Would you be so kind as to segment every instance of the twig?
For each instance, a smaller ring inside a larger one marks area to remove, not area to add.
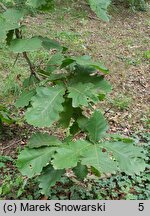
[[[15,60],[13,64],[13,68],[14,67],[18,59],[20,54],[18,53]]]
[[[113,106],[112,105],[109,109],[104,112],[104,116],[111,110]]]
[[[20,143],[22,139],[18,139],[20,140],[14,142],[10,145],[6,146],[7,147],[2,148],[2,151],[7,149],[14,145],[19,143],[19,141]]]
[[[88,18],[91,19],[98,21],[102,21],[100,19],[94,16],[95,17],[88,15]]]
[[[0,2],[0,5],[6,12],[7,8],[4,4]]]
[[[144,88],[146,88],[146,86],[142,83],[140,79],[139,78],[138,83]]]
[[[35,68],[34,63],[33,65],[29,58],[27,54],[27,52],[23,52],[23,56],[26,60],[28,64],[30,69],[31,75],[32,76],[36,77],[39,81],[40,80],[37,76],[35,70]],[[19,29],[16,29],[15,32],[17,40],[18,39],[22,39],[22,35],[20,30],[19,32]]]
[[[23,52],[23,56],[26,60],[28,64],[32,75],[35,75],[35,67],[31,62],[29,58],[30,57],[28,57],[26,52]]]

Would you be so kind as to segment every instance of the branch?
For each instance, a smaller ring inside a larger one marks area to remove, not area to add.
[[[20,54],[18,53],[15,60],[13,64],[13,68],[14,67],[18,59]]]
[[[14,145],[19,143],[19,141],[20,143],[22,139],[20,139],[16,141],[16,139],[14,142],[7,146],[3,148],[2,147],[2,151],[7,149]]]
[[[29,58],[27,54],[27,52],[23,52],[23,56],[26,60],[28,64],[30,69],[31,75],[32,76],[36,77],[36,79],[40,81],[40,80],[37,76],[35,70],[35,65],[33,64],[32,63]]]
[[[26,52],[23,52],[23,56],[26,60],[29,66],[31,72],[32,73],[30,74],[35,76],[36,75],[35,72],[35,67],[31,62],[29,58],[30,57],[28,57]]]
[[[31,75],[31,76],[35,76],[38,80],[40,80],[37,76],[35,70],[35,65],[33,64],[32,63],[29,58],[27,54],[27,52],[23,52],[23,56],[26,60],[26,61],[28,64],[30,69]],[[18,39],[22,39],[22,35],[20,30],[19,32],[19,29],[16,29],[15,32],[17,40]]]
[[[112,106],[104,112],[104,116],[111,110],[113,106]]]
[[[3,8],[6,12],[7,8],[4,4],[0,2],[0,6],[2,7],[2,10]]]

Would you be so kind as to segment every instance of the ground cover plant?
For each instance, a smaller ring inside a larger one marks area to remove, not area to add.
[[[111,85],[105,79],[104,75],[109,73],[108,69],[98,62],[93,61],[88,55],[77,56],[69,55],[66,47],[53,40],[46,37],[39,36],[35,36],[31,38],[24,38],[23,33],[23,22],[24,12],[13,9],[13,14],[16,13],[14,22],[14,26],[7,26],[6,17],[11,18],[12,9],[9,9],[2,14],[2,22],[4,29],[2,36],[6,35],[6,41],[9,49],[16,53],[18,59],[18,53],[22,53],[30,68],[30,76],[24,80],[21,91],[21,95],[14,105],[18,108],[25,108],[25,120],[31,125],[41,128],[53,126],[66,128],[64,131],[64,136],[59,139],[57,137],[44,132],[34,133],[30,139],[24,150],[20,152],[17,161],[17,166],[21,173],[29,178],[35,177],[41,189],[41,193],[48,196],[50,187],[54,186],[56,182],[61,181],[61,176],[71,169],[75,175],[77,179],[82,180],[87,177],[89,172],[99,177],[103,173],[109,173],[124,172],[129,175],[138,174],[145,169],[146,165],[144,148],[135,143],[135,139],[123,137],[119,135],[115,136],[111,134],[107,133],[108,127],[107,122],[100,111],[95,109],[98,103],[105,98],[107,93],[111,90]],[[42,63],[36,66],[29,58],[28,52],[39,50],[40,49],[45,49],[52,52],[49,60],[47,60],[44,55],[44,59],[40,59]]]

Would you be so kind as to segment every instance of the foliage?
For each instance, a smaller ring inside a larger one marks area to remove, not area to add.
[[[47,190],[56,184],[68,168],[73,169],[78,179],[84,179],[87,175],[87,169],[98,176],[104,173],[116,173],[119,171],[124,172],[130,175],[139,174],[146,168],[145,156],[143,148],[135,145],[132,139],[130,143],[124,138],[120,137],[116,140],[106,135],[108,128],[107,122],[99,110],[94,110],[94,108],[101,99],[101,95],[105,96],[111,89],[109,82],[106,81],[104,75],[109,73],[108,69],[99,62],[94,62],[89,55],[75,57],[67,54],[67,49],[54,40],[40,36],[35,36],[31,38],[23,38],[22,31],[22,19],[25,13],[21,10],[13,9],[7,9],[1,16],[1,25],[3,30],[1,35],[1,39],[6,40],[8,48],[15,53],[21,53],[28,63],[31,73],[29,79],[24,81],[27,85],[23,86],[21,97],[16,101],[16,107],[25,108],[25,118],[26,122],[33,126],[41,128],[56,125],[65,127],[68,132],[68,136],[61,140],[53,136],[46,134],[34,134],[30,139],[28,144],[19,155],[16,164],[20,172],[29,178],[37,177],[42,193],[47,195]],[[40,49],[44,49],[55,52],[50,57],[49,61],[37,66],[32,63],[29,58],[27,52],[32,52]],[[31,7],[43,10],[50,2],[43,0],[29,0],[25,2]],[[85,133],[85,138],[78,139],[74,136]],[[32,79],[36,80],[36,85],[31,85]],[[101,6],[105,9],[109,4],[105,4]],[[102,14],[103,19],[104,15],[101,10],[97,12]],[[85,114],[88,109],[89,115]]]
[[[109,16],[107,12],[107,9],[110,4],[111,4],[111,0],[89,0],[89,3],[91,8],[96,14],[96,15],[105,21],[109,21]]]

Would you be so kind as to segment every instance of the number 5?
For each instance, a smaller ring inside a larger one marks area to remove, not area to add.
[[[144,209],[144,203],[139,203],[139,208],[138,209],[139,211],[143,211]]]

